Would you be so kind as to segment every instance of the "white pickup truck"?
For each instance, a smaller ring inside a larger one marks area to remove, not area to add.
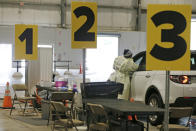
[[[143,102],[152,106],[164,108],[165,98],[165,89],[166,71],[146,71],[146,52],[144,51],[137,54],[133,57],[135,63],[139,65],[139,66],[138,70],[133,73],[131,83],[131,97],[133,97],[135,101],[139,101]],[[188,107],[193,106],[194,103],[196,103],[196,52],[191,52],[191,61],[190,63],[191,67],[191,71],[171,71],[170,74],[170,95],[169,100],[170,106],[181,107],[190,106]],[[159,115],[150,116],[149,119],[152,125],[156,125],[162,123],[163,119],[163,115],[159,114]]]

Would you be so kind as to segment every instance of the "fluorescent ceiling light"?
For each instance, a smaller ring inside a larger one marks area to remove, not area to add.
[[[38,45],[38,48],[52,48],[52,45]]]

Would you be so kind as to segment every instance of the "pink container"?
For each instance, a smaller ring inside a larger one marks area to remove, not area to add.
[[[68,83],[67,81],[56,81],[55,83],[55,87],[66,87]]]

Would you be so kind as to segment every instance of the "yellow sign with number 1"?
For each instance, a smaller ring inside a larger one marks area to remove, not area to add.
[[[97,43],[97,4],[94,2],[73,2],[71,3],[71,7],[72,13],[71,11],[72,21],[72,48],[96,48],[97,46],[96,41]]]
[[[190,70],[190,35],[191,9],[191,5],[148,5],[147,12],[147,38],[146,69],[149,70]]]
[[[16,25],[15,26],[15,60],[25,59],[28,60],[36,60],[37,58],[38,48],[37,50],[38,40],[38,26],[36,25],[26,25],[18,24]]]

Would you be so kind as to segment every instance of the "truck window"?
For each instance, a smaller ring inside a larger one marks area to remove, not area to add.
[[[134,62],[138,65],[140,65],[141,61],[142,61],[143,57],[141,57],[139,58]]]

